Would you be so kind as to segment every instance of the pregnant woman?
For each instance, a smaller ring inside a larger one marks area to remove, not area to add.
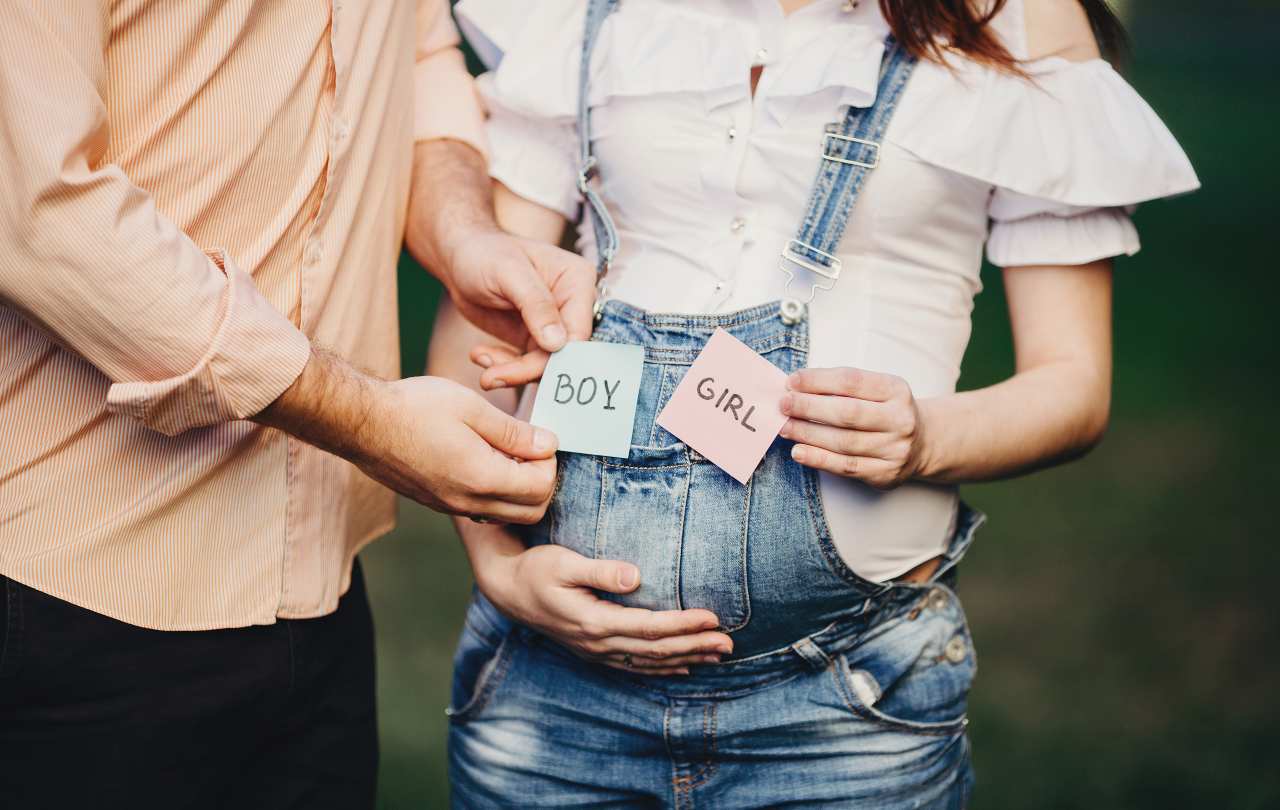
[[[637,564],[640,588],[610,599],[656,611],[705,608],[718,617],[722,655],[591,656],[602,644],[532,630],[505,593],[473,603],[457,658],[449,751],[455,803],[463,807],[963,807],[973,786],[964,710],[977,662],[955,585],[957,567],[983,518],[958,500],[956,485],[1019,474],[1079,456],[1103,435],[1109,408],[1111,258],[1138,251],[1131,206],[1197,188],[1194,172],[1168,130],[1096,49],[1119,38],[1118,24],[1099,0],[880,0],[464,0],[459,21],[491,71],[484,80],[500,215],[509,228],[553,242],[585,211],[579,247],[602,271],[594,340],[644,346],[644,374],[629,458],[561,454],[559,490],[545,521],[522,540]],[[676,386],[718,326],[791,376],[782,408],[790,419],[747,484],[740,484],[655,422]],[[1018,362],[1012,378],[986,389],[955,393],[984,250],[1003,272]],[[473,352],[488,390],[509,390],[536,374],[539,359],[487,344]],[[460,527],[478,572],[511,536],[502,527],[466,523]],[[440,341],[484,340],[452,331],[448,316]]]

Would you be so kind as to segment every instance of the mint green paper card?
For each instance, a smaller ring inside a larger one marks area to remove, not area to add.
[[[534,425],[549,429],[557,434],[561,451],[625,458],[629,455],[636,408],[643,371],[644,351],[642,346],[599,342],[572,342],[551,356],[538,387],[530,421]]]

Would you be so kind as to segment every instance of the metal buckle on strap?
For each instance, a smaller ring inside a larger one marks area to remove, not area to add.
[[[817,275],[835,282],[839,278],[842,268],[842,261],[838,257],[795,239],[791,239],[786,243],[780,257],[785,262],[791,262]],[[828,264],[825,266],[812,261],[792,248],[797,247],[804,251],[814,254],[826,260]],[[790,275],[794,275],[790,269],[784,264],[779,268]]]
[[[778,269],[787,275],[787,282],[781,289],[787,303],[782,312],[782,320],[791,325],[804,319],[804,304],[812,302],[819,289],[827,290],[835,287],[842,265],[840,259],[823,250],[792,238],[782,249],[782,254],[778,259]],[[800,283],[809,288],[809,296],[791,298],[787,293],[798,274],[804,276]],[[798,252],[805,251],[814,256],[819,256],[828,262],[825,266]]]
[[[577,182],[577,188],[581,194],[586,195],[588,191],[590,181],[598,175],[598,161],[594,156],[590,156],[584,163],[578,173]]]
[[[881,145],[876,142],[864,139],[832,132],[827,132],[824,137],[823,146],[823,159],[843,164],[869,169],[874,169],[878,166]],[[848,143],[853,143],[872,148],[874,152],[870,161],[863,161],[836,156],[829,154],[830,144],[832,140],[842,141]]]

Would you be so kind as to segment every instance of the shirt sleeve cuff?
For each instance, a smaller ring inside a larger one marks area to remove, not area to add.
[[[107,406],[110,411],[131,416],[154,430],[173,436],[189,429],[246,418],[261,411],[287,389],[300,374],[311,356],[309,339],[259,293],[250,276],[218,252],[210,256],[226,275],[219,326],[206,353],[195,366],[179,376],[156,381],[132,381],[113,384],[108,391]]]
[[[1067,215],[1043,213],[1016,220],[994,222],[987,243],[987,255],[990,262],[999,267],[1051,265],[1074,266],[1122,255],[1134,255],[1141,247],[1136,229],[1126,211],[1120,208],[1103,208]]]
[[[415,110],[414,137],[416,142],[440,139],[456,140],[470,145],[488,160],[489,152],[485,131],[483,110],[473,79],[467,71],[464,58],[456,48],[449,48],[433,53],[415,65]]]

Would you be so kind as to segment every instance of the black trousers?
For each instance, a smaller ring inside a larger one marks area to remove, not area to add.
[[[70,810],[82,808],[232,808],[252,810],[283,808],[373,808],[377,762],[373,630],[362,574],[357,563],[351,588],[334,614],[316,619],[279,621],[276,625],[200,632],[166,632],[143,629],[104,617],[0,576],[0,808]]]

